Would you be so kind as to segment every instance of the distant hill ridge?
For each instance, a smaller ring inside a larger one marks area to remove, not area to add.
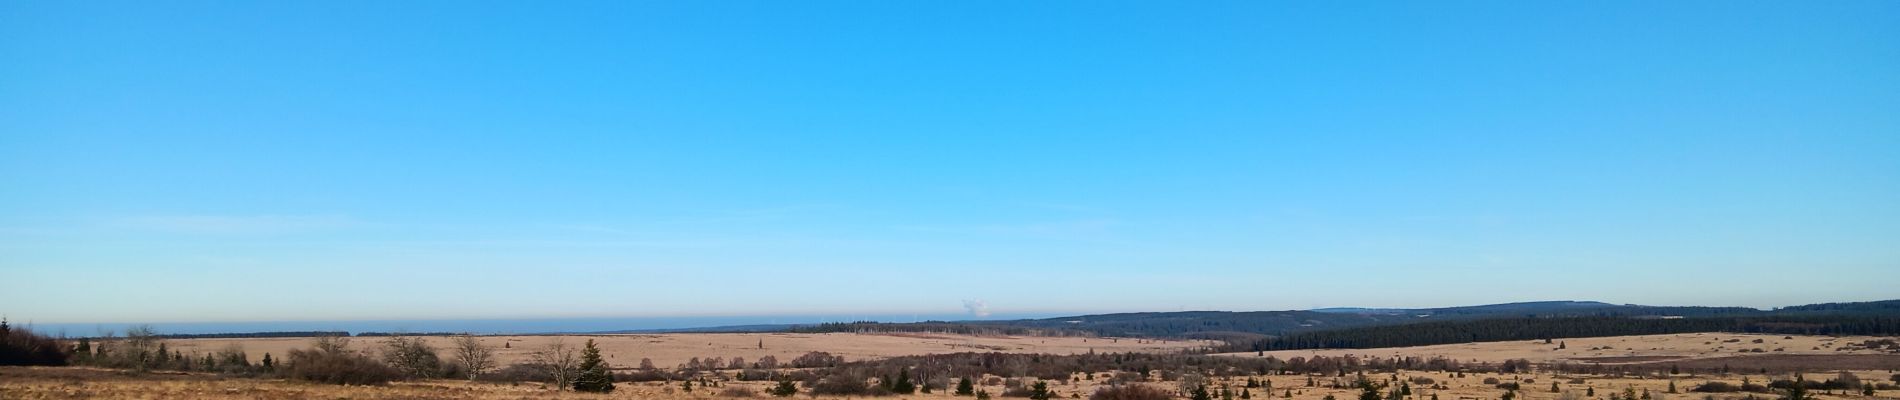
[[[893,332],[910,331],[1065,335],[1080,334],[1133,337],[1186,337],[1216,339],[1248,349],[1284,348],[1364,347],[1377,343],[1437,344],[1476,341],[1486,338],[1516,339],[1518,335],[1532,335],[1539,338],[1609,336],[1629,334],[1723,331],[1830,334],[1848,332],[1859,334],[1900,334],[1900,300],[1881,301],[1800,305],[1767,310],[1744,307],[1664,306],[1622,305],[1591,301],[1546,301],[1419,309],[1375,308],[1335,308],[1277,311],[1197,311],[1117,313],[1000,321],[932,321],[917,323],[889,323],[861,322],[795,326],[788,330],[798,332]],[[1423,329],[1437,330],[1412,341],[1385,338]]]

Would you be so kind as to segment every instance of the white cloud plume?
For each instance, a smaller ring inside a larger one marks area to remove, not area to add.
[[[986,302],[982,300],[963,300],[963,306],[969,314],[977,318],[986,318],[991,314],[988,306]]]

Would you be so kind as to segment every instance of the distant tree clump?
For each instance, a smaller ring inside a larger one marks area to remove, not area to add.
[[[28,329],[14,327],[6,320],[0,318],[0,365],[47,366],[59,366],[67,364],[69,357],[66,349],[55,340],[35,333]],[[89,352],[90,342],[82,342]]]

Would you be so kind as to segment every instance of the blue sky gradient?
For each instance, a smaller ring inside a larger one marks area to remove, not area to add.
[[[1900,297],[1900,293],[1900,2],[1595,1],[1591,2],[893,2],[11,1],[0,3],[0,274],[0,314],[46,323],[960,313],[965,300],[982,300],[999,313],[1284,309],[1335,306],[1411,307],[1563,299],[1627,303],[1768,306]]]

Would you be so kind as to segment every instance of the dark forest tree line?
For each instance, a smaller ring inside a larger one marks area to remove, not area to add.
[[[1756,317],[1714,317],[1667,319],[1611,317],[1527,318],[1432,322],[1299,333],[1245,343],[1230,343],[1223,351],[1250,351],[1337,348],[1379,348],[1479,342],[1683,333],[1716,332],[1823,335],[1886,335],[1900,333],[1900,317],[1851,315],[1815,315],[1810,316]]]

